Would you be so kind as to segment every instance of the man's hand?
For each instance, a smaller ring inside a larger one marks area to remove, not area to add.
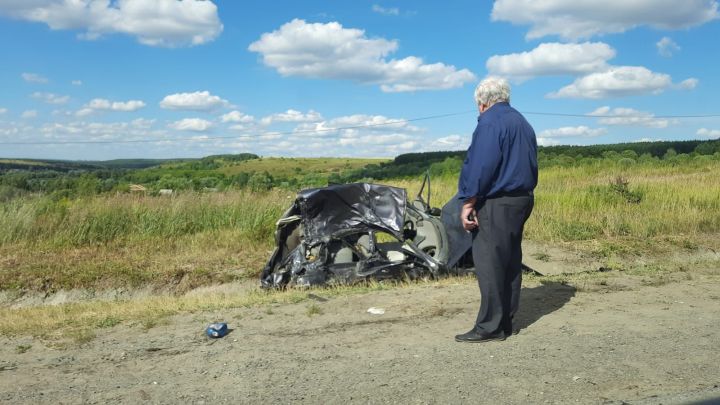
[[[463,206],[461,210],[461,222],[465,230],[469,232],[479,226],[478,221],[476,215],[476,211],[474,207],[476,200],[475,198],[470,198],[464,202]]]

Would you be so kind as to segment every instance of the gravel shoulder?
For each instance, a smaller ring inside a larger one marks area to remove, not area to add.
[[[81,345],[60,349],[28,337],[0,337],[0,403],[207,403],[221,401],[236,403],[559,403],[682,403],[720,399],[720,270],[715,269],[685,280],[647,287],[629,281],[592,292],[557,283],[525,283],[517,323],[521,332],[502,342],[471,344],[454,342],[453,336],[470,328],[480,302],[476,283],[468,278],[350,296],[315,299],[294,304],[178,315],[148,330],[123,324],[97,331],[97,338]],[[226,320],[233,330],[226,338],[211,340],[202,335],[204,326],[216,320]],[[385,309],[383,316],[366,313],[371,306]]]

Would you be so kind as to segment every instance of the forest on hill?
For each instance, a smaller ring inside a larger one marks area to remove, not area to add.
[[[330,184],[364,181],[372,182],[400,178],[416,178],[428,171],[435,176],[447,176],[458,175],[466,151],[438,151],[403,154],[391,160],[373,159],[311,158],[264,158],[251,153],[216,155],[195,159],[122,159],[107,161],[73,161],[0,159],[0,202],[30,193],[50,194],[55,199],[114,192],[129,192],[131,185],[141,185],[150,195],[163,189],[177,191],[214,191],[247,189],[258,191],[280,188],[295,191],[304,188],[324,186]],[[720,159],[720,140],[694,141],[665,141],[583,146],[559,146],[539,147],[538,159],[541,168],[596,164],[613,165],[657,164],[671,165],[695,160]]]

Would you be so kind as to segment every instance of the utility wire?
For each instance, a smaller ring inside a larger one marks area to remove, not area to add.
[[[473,113],[477,113],[477,110],[466,110],[466,111],[413,118],[409,119],[388,121],[380,123],[374,123],[342,127],[272,132],[261,134],[246,134],[225,136],[203,137],[186,137],[167,139],[110,140],[106,141],[99,140],[75,141],[47,141],[33,142],[29,141],[5,142],[0,142],[0,145],[54,145],[77,144],[126,144],[149,143],[171,143],[183,141],[203,141],[229,139],[255,138],[265,135],[286,135],[318,133],[385,126],[443,118]],[[684,115],[605,115],[538,112],[527,111],[521,113],[527,115],[555,116],[564,117],[591,118],[637,118],[644,119],[697,118],[711,118],[720,117],[720,114]]]
[[[529,115],[557,116],[566,117],[596,118],[630,118],[653,119],[686,118],[709,118],[720,117],[720,114],[689,115],[621,115],[617,114],[613,115],[589,114],[579,114],[559,113],[537,112],[521,112],[522,114]]]

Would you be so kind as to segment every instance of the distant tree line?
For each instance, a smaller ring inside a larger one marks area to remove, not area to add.
[[[568,166],[602,160],[631,164],[639,161],[660,160],[668,164],[674,164],[698,156],[705,156],[720,159],[720,140],[705,141],[695,140],[693,141],[669,141],[645,142],[582,146],[556,146],[538,147],[538,162],[541,167]],[[390,162],[369,165],[362,168],[348,171],[331,177],[332,182],[343,183],[370,179],[379,180],[402,177],[413,177],[420,176],[429,170],[433,175],[458,175],[467,151],[439,151],[437,152],[411,153],[399,155]]]
[[[76,197],[108,192],[128,192],[130,184],[142,184],[152,193],[162,189],[202,191],[232,187],[244,187],[258,183],[266,184],[268,176],[259,173],[260,181],[255,181],[252,174],[243,174],[228,176],[216,170],[228,162],[235,162],[259,158],[254,154],[208,156],[202,159],[180,160],[119,160],[104,162],[83,163],[59,161],[29,161],[25,164],[12,161],[0,162],[0,202],[29,193],[45,193],[56,199]],[[163,162],[163,165],[141,169],[136,168],[154,162]]]
[[[137,169],[131,167],[142,162],[134,161],[114,161],[106,167],[98,166],[103,162],[84,163],[53,161],[44,161],[43,165],[25,165],[21,170],[16,167],[19,163],[8,160],[5,167],[0,166],[0,202],[30,193],[45,193],[56,199],[67,198],[110,192],[127,192],[131,184],[141,184],[152,194],[162,189],[204,191],[235,189],[266,190],[277,187],[294,191],[305,188],[362,181],[375,182],[399,178],[417,178],[429,171],[432,177],[456,177],[461,169],[466,151],[442,151],[403,154],[390,161],[378,164],[369,164],[360,168],[334,169],[331,173],[310,172],[297,168],[289,174],[282,175],[268,171],[244,172],[228,174],[222,169],[237,162],[260,158],[255,154],[216,155],[198,159],[166,162],[159,166]],[[622,167],[638,164],[657,164],[674,165],[720,159],[720,140],[704,141],[648,142],[584,146],[552,146],[539,148],[538,159],[540,167],[567,167],[590,164]]]
[[[712,140],[708,141],[696,140],[691,140],[687,141],[665,141],[622,143],[617,144],[601,145],[580,146],[564,145],[541,147],[538,149],[546,155],[557,155],[591,157],[603,157],[604,153],[613,151],[619,153],[629,150],[634,152],[639,156],[644,154],[648,154],[654,157],[663,157],[668,150],[672,149],[678,154],[690,154],[694,152],[703,155],[711,155],[716,152],[720,152],[720,140]]]

